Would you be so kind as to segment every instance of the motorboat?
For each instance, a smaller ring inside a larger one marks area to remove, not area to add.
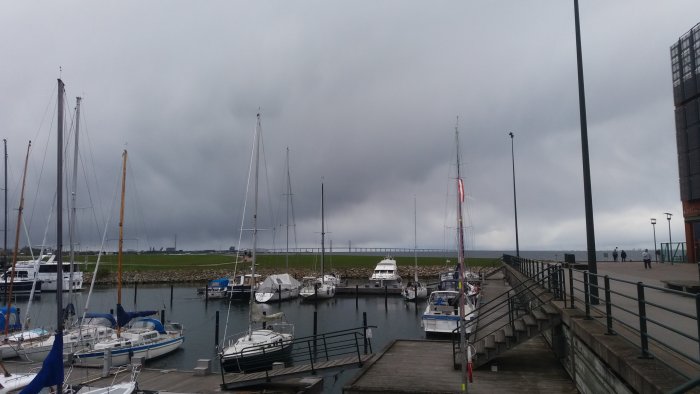
[[[296,298],[299,296],[301,285],[301,283],[289,274],[274,274],[267,277],[264,281],[259,284],[255,294],[255,300],[260,303],[280,301]]]
[[[0,297],[7,298],[10,291],[10,284],[12,297],[24,298],[29,297],[32,293],[32,288],[34,288],[34,296],[40,296],[42,285],[42,281],[38,280],[35,280],[34,275],[32,275],[26,270],[15,269],[15,278],[12,281],[11,270],[9,270],[2,275],[3,280],[0,284]]]
[[[373,287],[385,287],[398,288],[401,284],[401,278],[398,271],[396,260],[390,257],[387,257],[378,263],[369,279],[370,283]]]
[[[421,323],[426,335],[437,334],[450,334],[455,333],[459,326],[460,315],[464,316],[464,320],[466,324],[466,334],[468,335],[475,327],[475,323],[478,316],[477,312],[480,300],[480,291],[477,286],[467,283],[467,289],[464,305],[463,313],[460,313],[459,302],[460,292],[457,290],[441,290],[433,291],[429,296],[425,310],[421,317]]]
[[[226,297],[235,300],[241,300],[246,301],[250,299],[251,295],[251,289],[255,289],[258,282],[261,277],[259,274],[240,274],[235,277],[234,281],[229,283],[226,290]]]
[[[229,284],[229,278],[219,278],[210,281],[207,285],[206,290],[206,297],[211,299],[226,298],[227,289]]]
[[[37,282],[42,281],[41,290],[44,292],[55,292],[57,288],[57,266],[55,254],[45,254],[34,260],[18,261],[15,266],[15,272],[23,271],[26,272],[28,278],[32,278],[36,275]],[[71,264],[65,261],[62,268],[63,276],[62,290],[67,291],[71,290],[76,291],[80,291],[83,287],[83,272],[77,269],[77,264],[73,264],[72,281],[70,270]]]

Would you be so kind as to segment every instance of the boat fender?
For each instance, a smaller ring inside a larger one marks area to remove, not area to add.
[[[473,371],[472,348],[471,346],[467,346],[467,370],[469,383],[473,383]]]

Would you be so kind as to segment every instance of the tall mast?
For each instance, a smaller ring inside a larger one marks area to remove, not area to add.
[[[121,304],[122,288],[122,269],[123,247],[123,225],[124,219],[125,197],[125,187],[127,155],[128,156],[127,150],[124,150],[123,155],[122,177],[121,192],[121,203],[120,208],[119,229],[118,254],[118,281],[117,298],[118,311]],[[117,335],[120,336],[121,328],[119,324],[117,326]]]
[[[56,340],[63,337],[63,323],[64,323],[62,294],[63,288],[63,258],[62,253],[63,243],[63,210],[62,212],[63,204],[63,135],[64,113],[64,84],[61,79],[58,79],[58,105],[57,128],[57,180],[56,184],[57,190],[56,204],[57,210],[57,235],[56,233],[57,247],[56,255],[57,261],[56,303],[57,313],[57,319]],[[62,383],[56,385],[56,393],[62,394]]]
[[[457,188],[458,192],[457,201],[458,248],[459,278],[459,292],[460,296],[459,300],[460,320],[460,349],[462,357],[462,391],[466,391],[467,380],[466,339],[465,304],[465,286],[464,279],[465,273],[464,250],[464,234],[462,216],[462,207],[464,196],[464,185],[461,176],[458,123],[458,119],[455,128],[455,138],[457,153],[456,152],[457,172]]]
[[[31,141],[29,141],[25,161],[23,176],[18,213],[15,242],[13,250],[13,255],[9,289],[7,296],[7,314],[9,317],[12,303],[12,293],[15,274],[15,268],[17,259],[19,244],[20,229],[24,204],[24,195],[26,176],[28,164],[28,158],[31,146]],[[9,330],[9,318],[5,318],[5,323],[4,332],[7,337]]]
[[[291,195],[291,186],[289,164],[289,149],[287,146],[286,151],[287,178],[287,184],[286,219],[286,252],[285,259],[286,267],[286,272],[289,272],[289,211]]]
[[[77,185],[77,173],[79,149],[79,131],[80,109],[81,97],[76,97],[76,114],[75,133],[74,146],[73,169],[73,173],[71,199],[71,210],[69,230],[70,246],[70,263],[69,286],[69,296],[72,295],[73,285],[74,261],[74,243],[76,231],[76,207]]]
[[[256,143],[255,152],[255,172],[254,195],[253,231],[252,254],[251,273],[252,273],[251,296],[249,304],[249,329],[248,331],[249,339],[252,335],[252,316],[255,293],[255,269],[257,250],[257,222],[258,200],[258,187],[259,165],[260,142],[262,130],[261,125],[261,116],[259,112],[257,115],[257,121],[255,137],[255,145]]]
[[[321,253],[321,271],[322,283],[326,282],[325,281],[324,270],[325,245],[325,232],[324,221],[325,223],[324,216],[324,185],[322,181],[322,192],[321,207],[322,229],[321,234],[322,238]]]
[[[3,270],[6,266],[7,262],[7,213],[8,212],[7,207],[7,161],[8,157],[7,150],[7,140],[3,138],[4,148],[4,233],[4,238],[3,257],[2,266]]]
[[[418,268],[417,261],[417,217],[416,210],[417,212],[416,202],[416,198],[414,194],[414,262],[415,266],[414,275],[414,282],[417,283],[418,281],[417,266]],[[416,293],[416,297],[417,299],[417,295]]]

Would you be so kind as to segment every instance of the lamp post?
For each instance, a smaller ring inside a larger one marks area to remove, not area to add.
[[[655,218],[651,218],[651,223],[653,227],[654,245],[654,249],[655,263],[658,263],[658,259],[656,251],[656,245],[657,245],[656,241],[655,228],[656,220]]]
[[[672,247],[671,232],[671,228],[670,223],[672,214],[670,213],[665,212],[664,214],[666,215],[668,221],[669,237],[669,243],[668,250],[669,260],[672,266],[673,264]]]
[[[519,243],[518,233],[517,210],[516,187],[515,181],[515,177],[514,154],[514,145],[513,141],[514,137],[514,133],[509,131],[509,135],[511,139],[511,147],[512,165],[513,183],[514,205],[515,227],[516,252],[516,256],[519,257]]]

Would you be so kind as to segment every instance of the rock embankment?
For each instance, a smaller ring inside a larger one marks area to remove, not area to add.
[[[200,269],[196,270],[179,270],[157,271],[123,272],[122,282],[127,284],[138,283],[200,283],[223,277],[230,277],[234,275],[233,270],[217,269]],[[373,268],[343,268],[334,271],[344,279],[368,279],[372,272]],[[453,267],[435,266],[418,267],[418,277],[423,278],[437,278],[439,273],[453,269]],[[96,280],[96,284],[117,284],[117,273],[112,273],[100,274]],[[289,273],[299,280],[305,276],[314,276],[319,274],[308,270],[291,269]],[[413,276],[414,267],[399,267],[399,274],[404,278],[409,278]],[[279,272],[264,268],[258,271],[263,277]],[[93,273],[85,273],[84,283],[89,284]]]

